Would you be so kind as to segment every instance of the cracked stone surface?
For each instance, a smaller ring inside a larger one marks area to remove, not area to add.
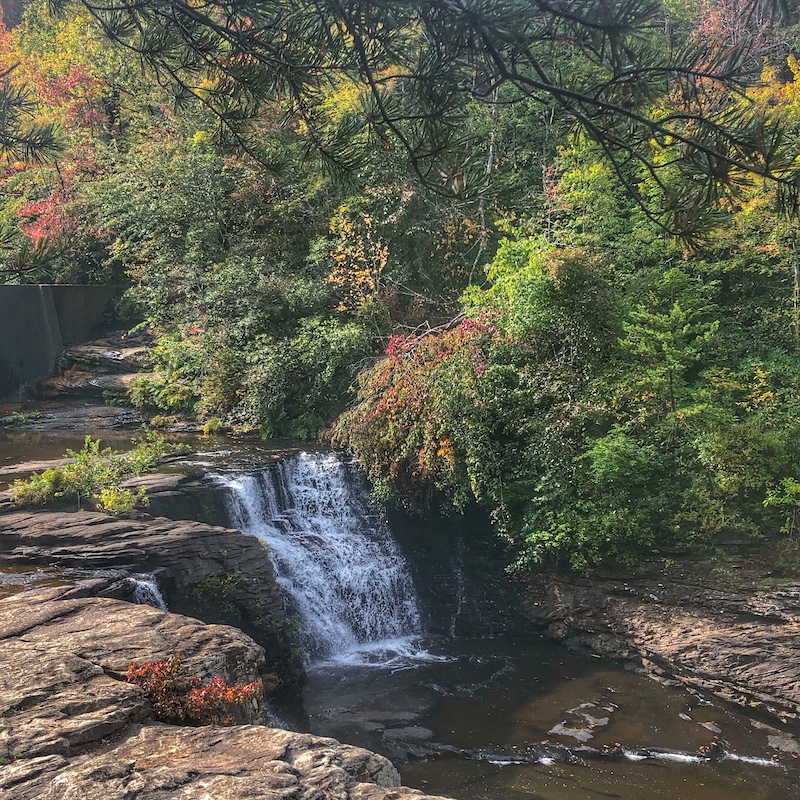
[[[219,674],[229,683],[245,683],[258,679],[264,666],[264,650],[242,632],[228,626],[207,625],[195,619],[105,598],[69,597],[69,587],[25,592],[0,601],[0,757],[8,760],[56,754],[66,756],[124,730],[128,725],[150,718],[149,704],[140,689],[124,681],[130,661],[164,660],[179,652],[187,671],[206,679]],[[252,709],[250,719],[261,719],[264,710],[259,707]]]
[[[251,724],[228,727],[182,727],[155,723],[144,692],[123,680],[130,661],[163,660],[179,652],[188,672],[207,678],[219,674],[229,683],[247,683],[259,678],[264,666],[264,650],[254,641],[237,629],[108,598],[87,597],[70,586],[26,591],[0,601],[0,758],[0,797],[12,800],[244,800],[437,800],[412,789],[400,787],[398,772],[385,757],[329,739]],[[261,699],[244,709],[245,721],[262,722],[264,710]]]

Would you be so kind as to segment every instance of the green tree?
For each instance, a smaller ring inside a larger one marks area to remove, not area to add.
[[[639,361],[634,380],[641,393],[641,402],[648,407],[653,401],[671,413],[677,411],[680,401],[686,397],[687,372],[702,359],[703,352],[719,328],[718,309],[710,299],[716,288],[714,283],[704,283],[688,274],[679,267],[673,267],[665,272],[658,280],[646,303],[639,303],[632,311],[628,321],[623,324],[625,335],[621,344]]]
[[[600,146],[622,182],[644,207],[649,204],[637,189],[636,171],[648,174],[674,212],[737,186],[743,172],[773,177],[790,203],[795,195],[793,155],[781,150],[779,132],[768,125],[760,108],[736,100],[747,47],[731,48],[712,38],[697,38],[678,47],[656,31],[669,30],[661,3],[638,0],[588,1],[567,8],[536,0],[482,0],[472,3],[443,3],[438,0],[374,0],[362,2],[292,0],[234,3],[221,0],[199,7],[179,2],[114,0],[110,3],[81,0],[111,39],[139,55],[161,82],[174,84],[179,101],[191,96],[213,112],[220,123],[219,135],[256,154],[259,145],[246,126],[264,103],[288,102],[308,133],[311,142],[333,168],[351,170],[359,161],[352,148],[353,134],[364,130],[376,143],[392,138],[400,143],[416,173],[434,190],[456,192],[485,183],[485,171],[475,158],[475,147],[465,129],[466,100],[493,102],[504,88],[503,102],[527,100],[554,105]],[[358,91],[358,103],[342,124],[331,126],[325,87],[350,83]],[[655,141],[658,150],[669,149],[671,165],[686,177],[677,193],[659,179],[663,165],[652,148]]]

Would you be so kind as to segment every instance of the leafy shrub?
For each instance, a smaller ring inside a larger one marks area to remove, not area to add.
[[[229,686],[221,676],[215,676],[205,687],[198,676],[187,676],[181,672],[181,657],[177,654],[167,660],[146,662],[140,665],[135,661],[130,662],[127,675],[127,681],[143,689],[150,702],[156,718],[161,722],[197,725],[212,724],[231,725],[236,723],[235,709],[252,701],[261,695],[264,686],[260,681]]]
[[[99,507],[114,513],[132,510],[136,503],[145,504],[146,495],[142,489],[137,494],[120,488],[119,484],[128,478],[150,473],[166,455],[183,450],[186,446],[170,443],[163,436],[149,430],[130,452],[120,453],[109,447],[101,449],[99,441],[86,436],[83,448],[79,451],[68,449],[65,455],[71,462],[36,473],[26,480],[18,479],[11,486],[12,498],[16,504],[25,506],[46,504],[58,500],[77,499],[79,507],[86,501],[93,499],[99,502]]]
[[[114,515],[121,515],[128,514],[134,510],[137,505],[148,506],[149,502],[145,487],[141,487],[135,494],[131,489],[112,486],[101,489],[95,497],[97,510]]]

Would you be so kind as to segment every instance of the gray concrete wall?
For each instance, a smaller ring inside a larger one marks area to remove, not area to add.
[[[105,310],[116,291],[116,287],[103,286],[51,285],[0,285],[0,397],[10,397],[38,379],[54,374],[57,359],[65,345],[88,341],[101,323]]]

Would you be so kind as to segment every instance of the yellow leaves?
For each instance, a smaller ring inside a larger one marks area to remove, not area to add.
[[[748,90],[748,98],[754,102],[763,109],[774,108],[778,114],[785,115],[796,121],[800,116],[800,64],[794,55],[790,55],[787,59],[787,65],[792,73],[792,80],[784,82],[780,80],[780,71],[778,67],[766,64],[762,72],[760,85]]]
[[[745,401],[738,405],[748,410],[752,410],[768,404],[772,402],[776,399],[776,394],[769,386],[770,373],[765,370],[761,365],[755,367],[749,393]]]
[[[328,282],[344,290],[344,297],[338,306],[339,310],[348,310],[357,308],[367,302],[379,289],[381,275],[387,265],[389,257],[389,249],[377,231],[373,218],[363,212],[355,220],[343,214],[337,215],[332,226],[332,232],[338,233],[338,239],[329,254],[334,266],[327,278]]]
[[[439,445],[437,451],[437,456],[443,460],[451,471],[455,471],[456,456],[452,440],[450,438],[446,438],[439,441]]]
[[[486,232],[482,227],[477,219],[471,217],[463,216],[459,213],[455,212],[449,214],[442,220],[437,241],[437,250],[442,251],[446,260],[455,256],[454,247],[461,245],[469,245],[478,239],[485,236]]]
[[[328,94],[323,102],[321,107],[323,111],[334,119],[339,118],[347,114],[355,114],[361,106],[361,100],[363,89],[360,84],[352,82],[340,84],[335,90]]]

